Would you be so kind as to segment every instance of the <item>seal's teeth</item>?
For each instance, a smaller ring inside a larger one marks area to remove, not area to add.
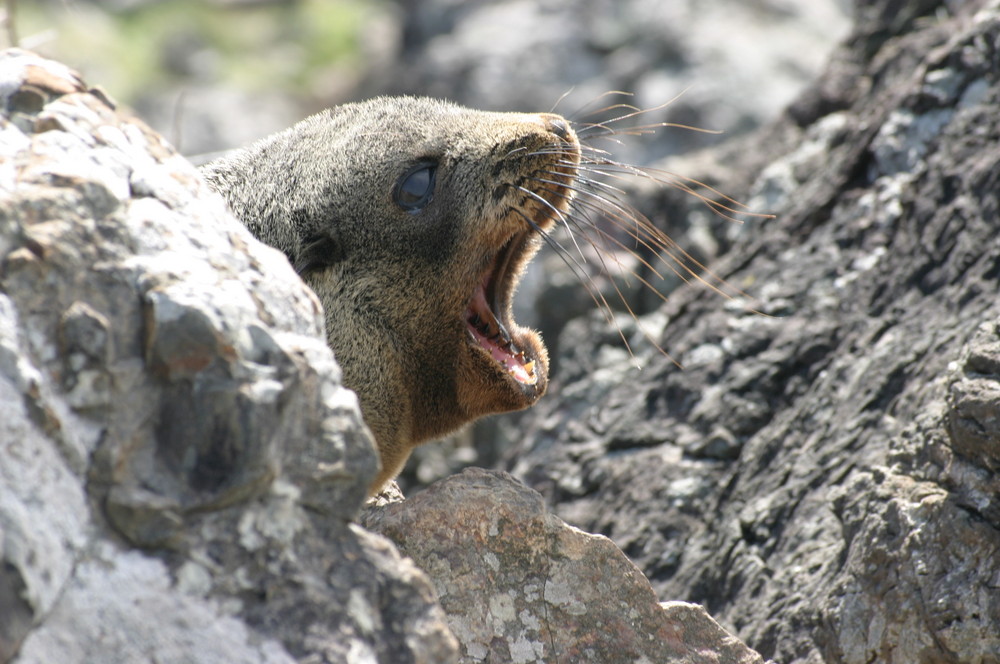
[[[531,375],[534,373],[533,371],[535,363],[533,360],[526,363],[524,363],[523,367],[528,374]],[[523,356],[523,352],[519,355]]]

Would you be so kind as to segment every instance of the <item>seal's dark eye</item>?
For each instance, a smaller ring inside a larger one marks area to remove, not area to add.
[[[431,202],[434,190],[437,164],[432,162],[420,162],[403,175],[397,183],[393,193],[394,200],[402,209],[412,214],[418,213]]]

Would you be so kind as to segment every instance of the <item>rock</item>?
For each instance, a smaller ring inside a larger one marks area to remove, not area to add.
[[[647,580],[610,540],[574,529],[546,511],[541,496],[502,473],[471,469],[441,481],[405,501],[370,507],[361,516],[361,524],[388,537],[431,576],[450,626],[462,645],[463,662],[519,663],[565,661],[607,664],[640,662],[703,663],[763,663],[763,659],[725,631],[698,606],[681,603],[659,604]]]
[[[353,394],[339,383],[339,369],[324,342],[320,305],[279,253],[256,242],[202,181],[196,170],[144,124],[120,112],[101,92],[91,91],[65,66],[15,49],[0,56],[0,428],[0,662],[321,662],[455,662],[457,647],[426,577],[382,538],[350,525],[376,469],[376,456]]]
[[[858,4],[854,31],[832,57],[825,73],[776,123],[716,154],[733,176],[718,188],[777,218],[754,223],[712,270],[755,297],[726,298],[685,286],[642,321],[683,370],[642,341],[636,322],[618,318],[643,370],[636,372],[613,327],[597,315],[570,323],[560,341],[559,376],[548,396],[507,434],[516,441],[504,467],[539,491],[567,523],[609,536],[645,572],[658,596],[703,604],[720,623],[766,657],[789,664],[884,662],[1000,662],[1000,551],[997,358],[1000,164],[996,44],[1000,34],[1000,6],[995,2],[880,2]],[[654,217],[656,197],[632,202]]]
[[[948,431],[952,447],[955,452],[992,474],[1000,473],[1000,402],[1000,329],[994,320],[980,326],[965,352],[956,377],[949,386]],[[994,518],[989,522],[1000,525],[1000,519]],[[992,506],[993,510],[1000,509],[1000,506]]]
[[[664,3],[656,0],[553,0],[543,3],[520,0],[412,0],[404,3],[402,52],[389,76],[369,82],[367,91],[420,94],[444,97],[478,108],[521,111],[543,111],[555,106],[572,120],[593,121],[598,108],[623,101],[647,109],[669,104],[665,113],[650,122],[666,120],[725,131],[727,137],[745,132],[775,117],[822,68],[825,57],[850,26],[842,2],[823,0],[807,3],[766,0],[750,6],[733,0]],[[709,144],[704,135],[674,130],[619,145],[607,143],[599,145],[631,163],[643,163]],[[626,99],[603,96],[618,89],[635,95]]]

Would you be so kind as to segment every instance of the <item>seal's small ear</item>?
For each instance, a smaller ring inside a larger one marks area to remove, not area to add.
[[[294,269],[300,277],[331,266],[344,259],[344,253],[342,248],[333,237],[326,233],[317,232],[305,235],[301,237],[296,257],[290,257]]]

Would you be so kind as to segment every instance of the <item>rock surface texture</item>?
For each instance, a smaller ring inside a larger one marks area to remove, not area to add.
[[[722,629],[701,607],[682,603],[659,604],[648,581],[609,539],[572,528],[547,511],[540,495],[501,473],[471,469],[435,484],[410,499],[365,510],[361,524],[390,538],[432,578],[451,627],[461,643],[464,662],[563,662],[603,664],[612,662],[762,664],[764,659]]]
[[[318,302],[279,253],[257,243],[208,190],[193,167],[143,124],[129,117],[64,66],[23,51],[0,52],[0,623],[0,662],[128,664],[147,661],[174,663],[440,664],[449,662],[756,663],[764,661],[713,621],[701,607],[680,603],[659,604],[647,580],[608,539],[574,530],[544,511],[540,496],[504,476],[472,471],[405,503],[368,509],[368,517],[434,573],[434,583],[390,542],[352,523],[375,471],[376,457],[353,394],[339,384],[340,370],[325,343]]]
[[[659,596],[699,603],[762,654],[782,663],[995,664],[1000,661],[1000,99],[1000,2],[858,2],[854,29],[819,80],[774,125],[715,156],[735,176],[719,188],[778,217],[756,224],[714,269],[758,299],[726,300],[704,289],[681,289],[645,323],[663,331],[657,341],[684,365],[683,371],[644,344],[630,321],[622,324],[645,369],[637,373],[617,337],[600,316],[569,324],[560,341],[559,376],[551,395],[519,423],[506,468],[542,493],[558,515],[573,525],[611,537],[648,576]],[[650,198],[636,207],[655,211],[658,199]]]
[[[0,661],[39,662],[456,662],[456,644],[425,576],[383,539],[350,524],[378,463],[352,392],[339,385],[339,370],[323,340],[318,303],[280,254],[254,241],[202,182],[195,169],[141,123],[117,113],[100,92],[90,93],[67,68],[24,52],[6,51],[0,63],[0,334]]]

